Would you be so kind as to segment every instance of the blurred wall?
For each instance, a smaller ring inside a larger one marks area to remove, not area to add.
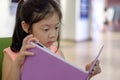
[[[0,11],[1,9],[0,14],[0,19],[1,17],[0,22],[0,37],[11,37],[13,32],[15,19],[15,13],[13,13],[17,10],[16,9],[17,4],[15,2],[15,4],[10,2],[10,0],[0,0]]]
[[[62,39],[68,39],[73,40],[75,37],[75,25],[76,27],[75,22],[75,0],[68,0],[70,1],[66,0],[61,0],[61,7],[63,14],[63,21],[62,30],[61,35],[62,33],[61,37],[62,35]]]
[[[120,0],[105,0],[105,5],[110,7],[111,6],[120,6]]]
[[[87,19],[81,20],[80,17],[80,4],[81,0],[68,0],[70,1],[66,0],[61,0],[61,7],[63,14],[63,23],[61,35],[62,39],[64,39],[76,41],[82,41],[86,40],[90,38],[90,32],[89,34],[90,30],[90,27],[88,21],[89,23],[89,19]]]

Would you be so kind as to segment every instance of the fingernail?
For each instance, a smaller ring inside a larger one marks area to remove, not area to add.
[[[31,53],[31,55],[34,55],[34,53]]]

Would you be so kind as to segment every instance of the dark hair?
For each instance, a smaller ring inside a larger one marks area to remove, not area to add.
[[[61,22],[62,16],[62,15],[59,4],[54,0],[20,0],[18,4],[16,16],[16,19],[14,32],[12,38],[12,43],[10,47],[11,47],[12,51],[17,52],[19,51],[22,45],[22,42],[24,38],[29,34],[27,33],[22,29],[21,22],[24,21],[28,24],[29,24],[29,28],[28,31],[31,31],[32,27],[33,24],[43,19],[47,16],[49,16],[53,14],[55,11],[58,14],[60,22]],[[57,41],[58,47],[59,49],[59,45],[60,43],[59,44],[60,36],[60,30],[59,32],[58,38]]]

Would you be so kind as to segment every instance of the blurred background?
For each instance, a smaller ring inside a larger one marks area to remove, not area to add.
[[[98,52],[98,51],[103,43],[104,44],[104,48],[101,55],[100,56],[99,61],[100,59],[100,65],[102,69],[102,72],[98,75],[92,78],[91,80],[120,80],[120,0],[58,0],[59,4],[61,5],[61,9],[63,13],[62,27],[61,38],[61,48],[66,60],[76,66],[82,69],[84,69],[85,65],[94,59]],[[16,8],[18,3],[18,0],[0,0],[0,38],[11,37],[13,32],[14,27],[15,19]]]

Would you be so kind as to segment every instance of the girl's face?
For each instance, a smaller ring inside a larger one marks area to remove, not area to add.
[[[43,44],[45,46],[49,48],[57,39],[58,38],[58,34],[60,27],[60,25],[59,16],[55,13],[49,17],[42,20],[38,22],[33,24],[32,29],[32,33],[34,36],[35,37],[39,40],[39,42]]]

